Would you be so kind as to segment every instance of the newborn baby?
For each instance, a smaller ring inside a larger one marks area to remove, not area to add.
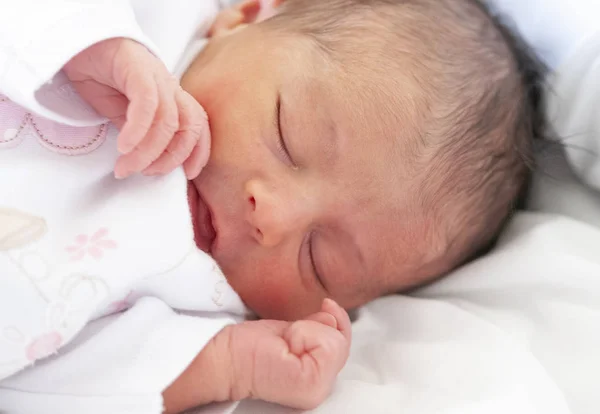
[[[193,252],[172,269],[136,281],[135,297],[114,303],[98,301],[95,318],[122,310],[119,304],[144,306],[144,297],[156,297],[175,308],[187,311],[231,310],[218,305],[229,284],[251,311],[268,320],[246,322],[219,330],[176,381],[165,385],[164,400],[167,411],[174,412],[209,402],[252,397],[308,409],[324,401],[348,355],[350,342],[349,320],[346,311],[380,296],[431,282],[490,246],[524,190],[528,174],[527,162],[538,123],[535,66],[507,31],[497,24],[478,2],[465,0],[362,1],[352,0],[287,0],[276,13],[259,9],[259,2],[250,0],[222,13],[210,31],[211,39],[185,70],[180,85],[205,108],[210,124],[210,158],[200,174],[192,178],[202,156],[193,152],[185,169],[190,180],[185,188],[182,171],[154,180],[137,176],[116,184],[106,179],[99,153],[115,158],[116,146],[109,133],[105,146],[95,139],[82,145],[69,145],[44,138],[43,121],[31,122],[43,145],[59,152],[92,149],[88,161],[50,168],[45,173],[88,176],[88,184],[79,189],[41,175],[58,194],[79,201],[57,210],[65,222],[84,210],[105,218],[106,214],[130,229],[146,248],[130,247],[145,260],[116,261],[132,268],[114,283],[125,296],[131,275],[147,268],[156,273],[167,260],[152,253],[158,244],[175,251],[193,237],[196,246],[214,258],[227,278],[217,300],[198,307],[192,296],[175,297],[175,290],[200,291],[194,278],[206,264],[206,257]],[[77,236],[68,259],[88,255],[90,261],[116,246],[104,228],[88,238]],[[65,338],[46,335],[32,354],[34,360],[55,351]],[[79,191],[112,206],[93,210]],[[69,236],[83,221],[73,219],[61,232]],[[165,172],[160,161],[144,170],[148,175]],[[24,389],[18,376],[8,383],[10,389]],[[26,185],[30,181],[22,164],[15,165]],[[65,68],[73,81],[77,63]],[[30,218],[7,208],[9,216]],[[168,225],[152,218],[170,216]],[[24,195],[11,192],[9,202]],[[88,321],[82,316],[75,325],[80,327]],[[44,373],[44,365],[30,370]],[[230,308],[239,309],[232,298]]]
[[[259,15],[254,1],[247,1],[222,13],[213,27],[211,41],[194,60],[182,79],[182,86],[203,105],[211,122],[212,143],[210,160],[189,190],[197,245],[217,260],[231,285],[249,307],[262,317],[294,320],[319,309],[324,298],[333,298],[346,309],[357,307],[377,297],[428,283],[488,249],[526,190],[533,139],[540,135],[540,69],[522,44],[492,18],[479,2],[466,0],[361,1],[349,0],[322,1],[288,0],[274,17],[251,25]]]
[[[532,141],[539,123],[536,63],[507,31],[495,22],[479,2],[470,0],[355,1],[349,0],[325,1],[295,0],[284,3],[278,15],[257,24],[245,25],[256,18],[252,0],[223,14],[213,29],[213,38],[183,76],[182,86],[204,106],[211,122],[212,146],[208,164],[193,182],[192,199],[197,205],[197,244],[216,259],[233,287],[259,316],[292,319],[317,311],[324,297],[334,298],[345,309],[357,307],[377,297],[430,282],[489,248],[525,189]]]

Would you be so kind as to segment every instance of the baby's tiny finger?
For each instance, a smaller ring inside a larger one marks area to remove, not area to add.
[[[330,327],[334,329],[337,329],[337,325],[338,325],[336,318],[331,314],[327,312],[318,312],[318,313],[311,315],[310,316],[306,318],[306,320],[310,320],[321,323],[322,324]]]
[[[155,118],[156,112],[159,106],[159,98],[157,86],[153,76],[137,76],[131,78],[131,81],[127,83],[127,88],[124,92],[129,100],[129,104],[127,108],[126,118],[118,138],[118,149],[121,154],[129,154],[143,139],[150,129]]]
[[[141,172],[147,168],[162,155],[178,130],[179,125],[178,116],[178,110],[172,94],[170,97],[168,91],[161,91],[161,101],[160,106],[149,132],[143,140],[132,152],[121,157],[117,162],[117,166],[121,176],[127,176],[133,173]]]
[[[200,137],[195,147],[190,155],[183,165],[186,176],[189,180],[196,178],[208,162],[210,154],[210,132],[208,126]]]
[[[210,155],[211,139],[210,129],[207,114],[197,101],[188,93],[181,88],[176,96],[177,103],[180,109],[180,130],[185,133],[196,137],[195,146],[188,157],[183,166],[188,179],[192,179],[198,176],[203,168],[207,163]]]
[[[172,140],[160,157],[142,172],[146,175],[165,174],[169,173],[177,167],[183,164],[195,147],[198,139],[197,137],[184,131],[181,131],[176,133]]]
[[[150,175],[162,173],[163,174],[167,173],[184,163],[188,164],[190,159],[198,158],[199,152],[195,150],[197,146],[206,147],[207,144],[199,142],[205,139],[203,135],[207,122],[206,114],[197,102],[187,93],[178,87],[175,93],[175,102],[178,112],[178,123],[179,129],[173,138],[163,154],[146,169],[144,170],[144,174]],[[195,168],[198,175],[204,164]],[[186,177],[190,178],[185,164]]]
[[[311,353],[319,352],[321,354],[332,354],[341,348],[341,343],[348,343],[341,332],[332,330],[330,326],[310,320],[301,320],[293,323],[283,332],[283,339],[287,342],[290,352],[296,356],[300,356],[308,352]],[[322,351],[317,351],[318,347]]]
[[[350,319],[348,313],[342,308],[334,301],[330,299],[324,299],[322,306],[322,311],[330,314],[336,319],[337,323],[337,328],[344,336],[347,340],[351,340],[352,332],[352,328]]]

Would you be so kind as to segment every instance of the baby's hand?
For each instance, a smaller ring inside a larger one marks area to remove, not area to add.
[[[210,131],[206,113],[193,97],[183,90],[161,61],[142,45],[130,39],[118,38],[99,42],[80,53],[68,62],[63,69],[83,99],[101,114],[109,119],[119,128],[118,149],[122,154],[115,167],[115,175],[120,179],[140,171],[148,175],[166,174],[182,164],[188,179],[196,177],[208,161],[210,148]]]
[[[348,358],[351,340],[351,324],[347,313],[333,301],[325,300],[321,311],[305,319],[293,323],[278,321],[259,321],[249,322],[231,327],[230,346],[233,360],[232,385],[232,395],[234,399],[239,399],[251,397],[299,409],[313,409],[322,403],[330,393],[336,378]]]
[[[270,320],[250,321],[226,327],[212,339],[182,375],[163,392],[166,413],[179,413],[196,406],[214,402],[255,398],[299,409],[312,409],[322,403],[330,393],[336,378],[348,358],[351,340],[351,324],[347,313],[333,301],[325,300],[321,311],[303,320],[292,322]]]

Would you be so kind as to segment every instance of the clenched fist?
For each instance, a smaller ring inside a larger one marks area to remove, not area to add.
[[[250,321],[227,327],[211,340],[184,374],[163,393],[167,413],[180,412],[195,406],[212,402],[250,398],[259,399],[299,409],[313,409],[324,401],[331,391],[337,376],[348,359],[351,341],[351,325],[347,313],[333,301],[325,299],[321,311],[300,321],[290,322],[270,320]]]

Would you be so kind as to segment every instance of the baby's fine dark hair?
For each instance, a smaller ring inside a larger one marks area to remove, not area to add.
[[[528,45],[481,1],[473,0],[286,0],[283,11],[268,24],[303,35],[315,42],[323,52],[346,67],[354,65],[384,67],[387,77],[393,77],[396,69],[408,70],[423,92],[420,102],[420,119],[415,148],[409,155],[415,166],[415,176],[421,180],[420,191],[416,191],[419,208],[428,214],[436,225],[436,233],[444,239],[445,270],[449,270],[485,252],[492,246],[513,212],[524,204],[533,164],[533,148],[535,140],[543,139],[547,132],[543,104],[545,69]],[[369,48],[377,48],[378,53],[361,54]]]

